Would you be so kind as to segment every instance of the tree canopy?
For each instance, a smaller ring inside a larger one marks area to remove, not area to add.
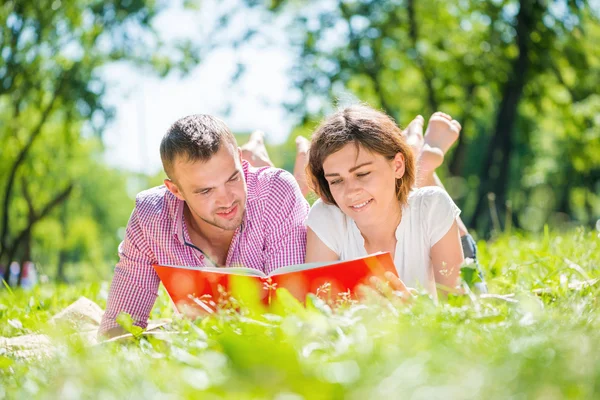
[[[364,101],[387,112],[405,125],[417,114],[427,116],[438,109],[450,113],[461,122],[464,128],[458,144],[445,163],[447,188],[459,204],[467,221],[483,234],[510,225],[538,231],[547,222],[562,226],[566,223],[594,224],[600,209],[600,119],[600,105],[597,89],[600,85],[599,13],[590,2],[582,1],[497,0],[489,2],[472,1],[410,0],[382,1],[363,0],[315,1],[304,2],[280,1],[264,3],[246,0],[248,7],[263,8],[267,24],[270,18],[289,18],[289,40],[297,52],[297,61],[291,73],[301,96],[288,104],[289,111],[300,115],[305,126],[312,127],[319,118],[350,99]]]
[[[103,66],[119,61],[133,63],[142,68],[149,68],[163,75],[175,68],[185,72],[198,61],[191,42],[163,43],[151,24],[162,8],[153,0],[107,1],[67,1],[54,0],[30,1],[6,1],[0,8],[0,157],[3,161],[0,167],[0,264],[7,264],[14,259],[31,260],[31,243],[35,238],[42,260],[59,260],[59,277],[63,262],[87,260],[97,263],[105,258],[108,251],[113,255],[118,241],[117,228],[123,225],[128,207],[114,207],[127,201],[126,174],[111,171],[102,161],[102,131],[115,112],[104,103],[105,83],[99,74]]]

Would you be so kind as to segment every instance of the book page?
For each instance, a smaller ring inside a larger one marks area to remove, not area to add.
[[[338,263],[340,261],[335,261],[333,262],[316,262],[303,264],[299,264],[282,267],[275,270],[268,275],[273,276],[278,275],[305,270],[308,270],[332,264]]]
[[[313,269],[335,264],[367,258],[379,255],[384,253],[382,252],[376,252],[363,257],[360,257],[350,260],[326,262],[316,262],[303,264],[299,264],[282,267],[275,270],[268,275],[273,276],[294,272]]]
[[[184,266],[164,265],[160,265],[163,267],[167,267],[177,269],[195,270],[201,272],[207,272],[223,274],[228,274],[248,276],[254,276],[266,278],[268,276],[261,271],[252,268],[240,267],[190,267]]]

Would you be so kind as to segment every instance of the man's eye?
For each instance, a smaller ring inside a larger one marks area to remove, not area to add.
[[[236,181],[238,181],[240,177],[239,173],[238,175],[235,176],[230,179],[231,182]]]
[[[202,190],[198,192],[198,193],[202,195],[206,195],[210,193],[211,191],[211,189],[204,189],[206,190]]]

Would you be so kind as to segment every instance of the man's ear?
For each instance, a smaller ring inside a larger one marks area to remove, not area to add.
[[[183,196],[175,182],[168,178],[163,181],[168,190],[175,196],[179,199],[181,200],[185,200]]]
[[[403,153],[402,152],[398,152],[395,156],[392,162],[393,162],[394,171],[396,179],[399,179],[403,177],[405,173],[405,158]]]
[[[238,157],[240,165],[241,165],[243,159],[242,155],[242,151],[241,147],[237,147],[238,155]]]

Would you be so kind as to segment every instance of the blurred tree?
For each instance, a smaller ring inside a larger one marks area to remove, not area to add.
[[[15,258],[30,257],[32,238],[43,241],[35,227],[54,213],[58,217],[61,238],[45,238],[45,240],[62,239],[57,248],[72,253],[82,245],[74,235],[90,235],[97,229],[96,241],[103,242],[104,226],[114,228],[109,201],[123,198],[113,193],[123,189],[125,178],[117,178],[99,163],[101,132],[114,113],[103,103],[104,85],[99,74],[100,68],[112,62],[127,61],[142,67],[148,67],[165,76],[173,67],[184,72],[199,61],[191,42],[163,43],[151,26],[163,6],[152,0],[107,1],[8,0],[0,8],[0,157],[3,161],[0,171],[0,263],[6,265]],[[108,176],[118,185],[104,185]],[[93,191],[96,185],[106,191]],[[101,248],[103,243],[94,243]]]
[[[290,112],[300,114],[304,125],[333,110],[332,105],[358,99],[381,109],[405,124],[416,114],[429,114],[439,109],[452,113],[465,127],[458,143],[446,163],[442,175],[461,176],[466,179],[450,179],[448,187],[472,225],[485,233],[501,228],[502,221],[529,229],[538,229],[547,221],[558,221],[563,214],[587,224],[593,224],[599,212],[600,136],[600,112],[597,89],[600,85],[599,11],[588,1],[507,0],[482,1],[402,0],[350,0],[297,2],[289,0],[263,2],[244,0],[248,7],[262,10],[272,18],[283,17],[291,20],[287,33],[299,56],[291,74],[301,96],[288,104]],[[498,212],[501,216],[493,227],[491,217]],[[264,24],[274,24],[266,16]]]

